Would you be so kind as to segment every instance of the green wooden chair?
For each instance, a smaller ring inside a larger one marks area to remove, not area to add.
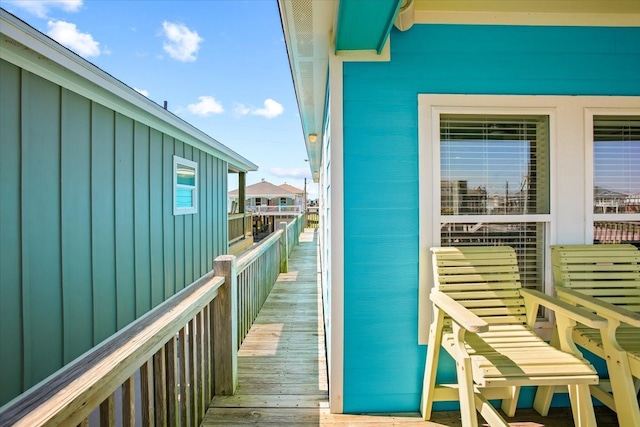
[[[606,361],[609,377],[608,381],[602,379],[600,385],[591,387],[592,395],[618,413],[619,426],[640,427],[640,412],[637,394],[640,387],[640,253],[633,245],[621,244],[610,245],[568,245],[552,246],[553,273],[558,297],[563,300],[575,305],[587,308],[608,320],[608,328],[602,331],[596,330],[580,325],[573,332],[574,341]]]
[[[430,296],[434,309],[434,319],[430,328],[421,406],[421,412],[425,420],[430,419],[433,401],[459,399],[463,426],[477,426],[476,409],[491,426],[508,426],[507,422],[489,402],[490,399],[502,399],[501,407],[508,417],[514,415],[521,386],[566,386],[569,392],[576,426],[596,426],[596,421],[588,386],[598,384],[597,372],[582,356],[572,341],[572,331],[577,321],[595,328],[606,328],[607,320],[539,292],[522,288],[515,251],[510,247],[450,247],[432,249],[435,283]],[[533,330],[539,306],[547,307],[556,313],[561,349],[553,347],[540,338]],[[441,346],[451,355],[456,363],[458,384],[436,384],[436,374]],[[548,407],[540,407],[537,398],[533,407],[544,416],[548,413]],[[457,396],[453,395],[452,390],[457,390]]]

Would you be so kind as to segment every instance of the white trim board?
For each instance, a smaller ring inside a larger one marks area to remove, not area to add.
[[[330,125],[331,175],[331,225],[330,236],[331,246],[330,250],[331,278],[330,308],[331,312],[331,369],[329,373],[330,384],[329,391],[331,413],[343,413],[344,381],[344,172],[343,139],[343,60],[335,55],[330,55],[329,67],[330,89],[330,102],[329,106],[331,117]]]
[[[547,239],[546,246],[557,243],[585,243],[591,241],[593,224],[592,201],[588,196],[592,192],[593,172],[593,137],[586,118],[598,114],[625,115],[640,115],[640,97],[493,95],[445,95],[419,94],[418,99],[419,192],[420,221],[419,226],[419,290],[418,343],[427,344],[432,312],[428,295],[433,284],[429,248],[440,244],[439,235],[440,204],[439,199],[439,170],[439,114],[444,113],[483,114],[544,114],[550,117],[550,212],[548,216]],[[551,273],[547,253],[546,260],[545,276],[550,283]],[[627,219],[635,219],[635,215],[623,217]],[[548,284],[545,291],[552,292]]]

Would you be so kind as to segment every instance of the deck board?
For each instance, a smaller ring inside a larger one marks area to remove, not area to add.
[[[311,426],[334,427],[355,426],[359,427],[376,426],[438,426],[461,427],[459,412],[435,412],[431,422],[424,422],[418,413],[353,415],[331,414],[329,408],[325,342],[320,285],[317,279],[317,250],[314,231],[308,228],[301,237],[301,243],[293,251],[289,260],[289,273],[282,273],[238,352],[238,389],[234,396],[218,396],[213,399],[202,423],[202,427],[215,426]],[[519,410],[516,417],[509,420],[514,427],[532,427],[537,426],[560,427],[573,425],[569,408],[551,409],[549,417],[541,417],[532,410]],[[597,408],[599,427],[617,426],[615,415],[606,408]]]

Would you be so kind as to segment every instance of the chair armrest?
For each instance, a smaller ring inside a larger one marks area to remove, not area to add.
[[[568,303],[535,290],[522,288],[520,291],[523,298],[534,300],[536,303],[552,310],[556,313],[563,315],[580,323],[595,329],[601,329],[606,328],[608,323],[606,319],[595,314],[585,309],[574,306]]]
[[[459,303],[445,294],[437,290],[433,290],[430,295],[430,298],[434,304],[449,316],[454,321],[460,325],[464,329],[470,332],[475,333],[484,332],[488,330],[488,323],[479,317]]]
[[[624,308],[606,302],[585,294],[569,289],[562,287],[556,287],[556,292],[559,297],[566,301],[574,302],[596,312],[597,314],[606,318],[614,319],[632,326],[640,328],[640,314],[628,310]]]

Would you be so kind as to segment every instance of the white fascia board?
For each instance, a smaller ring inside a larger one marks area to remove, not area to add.
[[[230,169],[244,172],[257,170],[258,166],[211,137],[155,103],[107,73],[5,11],[0,9],[0,58],[41,77],[124,115],[149,126],[229,163]]]

